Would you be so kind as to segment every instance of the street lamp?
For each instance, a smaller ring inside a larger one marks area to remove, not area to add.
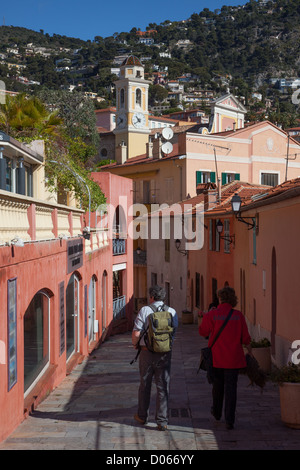
[[[229,243],[234,245],[235,241],[235,235],[229,236],[230,237],[222,236],[221,235],[221,234],[223,230],[223,224],[220,219],[216,224],[216,228],[220,238],[223,239]]]
[[[257,226],[255,218],[251,217],[241,217],[240,213],[241,205],[242,202],[240,197],[237,193],[232,197],[231,202],[232,210],[238,221],[242,222],[248,225],[248,230],[249,230],[253,229],[258,227]],[[250,219],[253,221],[251,222],[247,222],[246,219]]]
[[[58,164],[62,166],[66,166],[73,174],[77,180],[78,181],[79,179],[79,182],[84,184],[87,190],[89,199],[89,213],[88,226],[83,229],[83,237],[87,239],[90,239],[90,233],[91,213],[91,197],[90,190],[87,184],[83,178],[78,174],[70,167],[64,163],[64,164],[60,162],[54,160],[50,160],[51,164],[52,163]]]
[[[182,250],[180,249],[181,243],[182,242],[178,239],[175,240],[175,245],[178,252],[186,256],[188,252],[187,250]]]

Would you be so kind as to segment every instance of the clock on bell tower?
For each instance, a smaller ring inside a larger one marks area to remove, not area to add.
[[[148,137],[150,132],[149,128],[148,111],[148,91],[150,82],[144,79],[144,68],[139,59],[134,56],[129,56],[122,64],[120,68],[120,79],[115,82],[116,88],[116,127],[114,131],[116,148],[123,142],[127,148],[127,159],[146,153],[146,145],[148,141]]]

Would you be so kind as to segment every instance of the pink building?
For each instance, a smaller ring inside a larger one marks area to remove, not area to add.
[[[0,190],[0,287],[2,295],[0,310],[0,440],[6,438],[13,430],[49,392],[55,388],[72,368],[84,358],[109,335],[121,330],[126,330],[132,326],[133,281],[132,248],[131,239],[127,237],[129,219],[120,214],[127,213],[126,208],[122,209],[122,200],[129,204],[132,197],[132,184],[130,180],[110,174],[93,175],[107,196],[107,207],[92,214],[90,239],[84,238],[85,216],[83,210],[60,204],[46,197],[41,198],[41,181],[35,173],[43,169],[43,157],[4,135],[1,152],[5,161],[0,167],[0,180],[6,187]],[[16,186],[13,180],[14,176],[7,170],[13,166],[8,163],[16,159],[16,166],[20,169]],[[24,162],[27,169],[27,183],[20,186]],[[123,232],[115,231],[111,223],[121,220]],[[23,156],[22,165],[18,167],[18,161],[22,152]],[[6,180],[1,177],[5,165],[9,165],[5,170]],[[31,173],[30,166],[34,162],[34,166]],[[120,203],[119,194],[123,196]]]

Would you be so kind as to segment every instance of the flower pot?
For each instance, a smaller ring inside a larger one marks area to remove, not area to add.
[[[192,312],[184,310],[183,312],[182,310],[182,323],[185,324],[189,324],[193,323],[193,316]]]
[[[270,373],[271,369],[271,347],[262,347],[260,348],[252,348],[252,353],[258,363],[260,368],[266,373]]]
[[[281,418],[285,425],[291,428],[300,429],[300,383],[283,382],[283,383],[279,385],[280,396],[281,414]]]

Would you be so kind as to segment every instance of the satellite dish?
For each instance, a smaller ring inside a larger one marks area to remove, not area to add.
[[[170,140],[173,136],[174,135],[173,130],[169,127],[164,127],[162,131],[162,135],[166,140]]]
[[[171,153],[173,149],[173,144],[172,146],[171,142],[165,142],[162,146],[162,152],[165,154],[169,154]]]

